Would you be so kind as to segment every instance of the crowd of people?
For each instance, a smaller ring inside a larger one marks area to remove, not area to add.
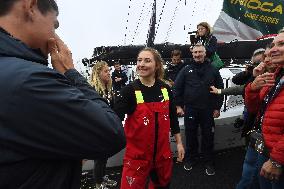
[[[103,61],[95,62],[89,82],[75,70],[70,50],[54,31],[59,25],[57,18],[59,12],[55,0],[0,0],[0,87],[0,105],[0,188],[61,188],[80,188],[80,178],[83,159],[94,160],[94,172],[95,188],[104,189],[117,185],[116,181],[112,180],[105,175],[107,159],[126,147],[120,188],[125,189],[129,188],[141,189],[146,187],[164,189],[170,188],[173,160],[169,138],[170,131],[175,138],[177,149],[177,161],[183,163],[183,168],[190,172],[196,164],[199,152],[198,127],[201,127],[201,151],[204,157],[205,174],[209,176],[215,175],[214,151],[214,137],[215,127],[214,118],[220,117],[220,110],[225,92],[218,65],[214,63],[217,47],[217,39],[212,35],[209,23],[203,22],[197,25],[197,33],[189,51],[193,58],[186,63],[181,60],[181,51],[177,49],[172,52],[172,64],[168,66],[164,74],[164,62],[159,52],[152,48],[144,48],[137,54],[137,79],[126,85],[127,78],[120,68],[120,63],[114,64],[115,70],[111,76],[108,63]],[[232,81],[239,85],[235,94],[242,94],[245,99],[245,127],[244,132],[247,139],[247,149],[243,167],[242,177],[236,189],[284,189],[284,175],[282,170],[284,165],[284,123],[283,119],[284,89],[282,91],[284,71],[284,31],[283,29],[265,49],[257,49],[252,56],[251,63],[244,72],[235,76]],[[182,141],[178,120],[178,116],[184,116],[185,132],[185,149]],[[48,68],[48,55],[50,55],[53,69]]]

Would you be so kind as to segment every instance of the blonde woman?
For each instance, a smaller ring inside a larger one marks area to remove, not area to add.
[[[102,61],[98,62],[93,66],[92,73],[90,81],[91,86],[95,88],[95,89],[103,98],[107,100],[108,104],[112,107],[113,103],[112,80],[110,74],[110,70],[108,65],[106,61]],[[100,159],[94,161],[94,167],[93,172],[94,180],[96,184],[96,189],[107,189],[107,185],[112,187],[117,185],[117,181],[111,180],[105,174],[107,159]]]

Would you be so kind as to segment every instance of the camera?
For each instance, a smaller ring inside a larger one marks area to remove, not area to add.
[[[247,64],[247,71],[252,72],[255,67],[253,64],[249,64],[248,66]]]
[[[252,72],[254,68],[258,66],[261,62],[259,61],[255,62],[251,62],[251,63],[247,65],[247,71]]]

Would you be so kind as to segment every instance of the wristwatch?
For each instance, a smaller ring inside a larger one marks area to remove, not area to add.
[[[274,160],[273,161],[270,157],[270,162],[271,162],[273,167],[278,168],[282,168],[282,165],[277,162]]]

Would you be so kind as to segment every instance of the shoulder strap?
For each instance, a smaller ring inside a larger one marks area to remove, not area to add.
[[[167,88],[162,88],[161,90],[163,97],[165,101],[169,101],[169,96]]]
[[[144,102],[144,100],[143,95],[140,88],[138,81],[139,80],[136,80],[132,82],[131,85],[133,87],[135,94],[137,104],[145,103]]]

